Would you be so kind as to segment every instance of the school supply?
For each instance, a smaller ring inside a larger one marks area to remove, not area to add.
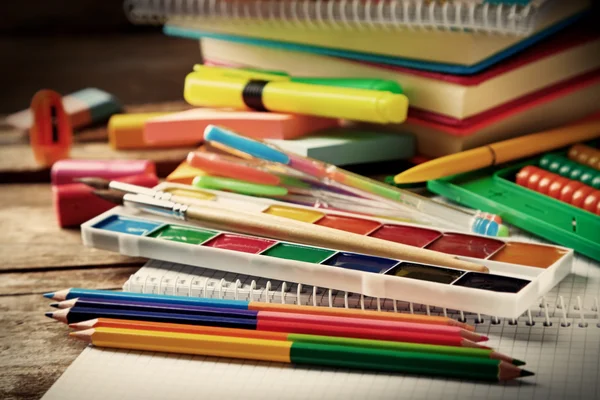
[[[439,178],[465,172],[474,171],[478,169],[501,164],[511,161],[525,158],[548,151],[558,149],[567,145],[600,137],[600,119],[576,123],[553,129],[495,143],[456,154],[438,158],[414,167],[395,176],[393,181],[400,183],[420,182]]]
[[[308,136],[290,140],[281,140],[267,139],[266,143],[272,143],[282,150],[328,163],[339,166],[407,159],[413,156],[415,151],[415,141],[413,136],[405,134],[384,132],[373,130],[363,130],[347,128],[336,128],[328,130],[316,132]]]
[[[88,177],[97,177],[107,179],[116,179],[121,177],[147,174],[156,175],[156,167],[153,161],[145,160],[102,160],[80,159],[70,159],[68,160],[62,160],[54,164],[51,171],[51,183],[54,185],[59,185],[76,182],[77,178]]]
[[[331,78],[327,77],[299,77],[291,76],[284,71],[280,71],[252,68],[234,68],[215,65],[196,64],[193,69],[201,77],[205,78],[216,77],[232,77],[254,79],[272,81],[286,81],[316,85],[360,89],[384,91],[390,92],[396,94],[402,94],[403,90],[399,83],[393,81],[380,79],[368,78],[336,77]]]
[[[570,159],[555,153],[550,153],[541,157],[539,161],[539,166],[546,170],[560,175],[569,179],[576,180],[595,189],[600,189],[600,172],[594,169],[570,160]]]
[[[600,208],[597,203],[600,201],[600,191],[595,189],[580,182],[566,179],[557,174],[554,174],[534,166],[529,165],[524,167],[516,174],[515,181],[518,185],[523,186],[535,191],[588,211],[595,214],[600,215]]]
[[[133,2],[129,3],[129,16],[136,23],[154,22],[168,15],[164,32],[169,35],[198,39],[202,37],[212,37],[241,42],[247,42],[281,48],[289,48],[343,57],[457,74],[471,74],[484,69],[508,57],[574,22],[590,6],[588,1],[553,2],[545,17],[539,19],[536,28],[526,36],[518,35],[489,35],[468,32],[435,29],[431,30],[421,29],[395,31],[414,18],[420,24],[426,20],[424,16],[436,9],[442,10],[453,7],[447,5],[437,8],[435,2],[429,3],[426,14],[422,3],[417,1],[416,8],[423,11],[412,16],[409,11],[395,2],[389,2],[394,11],[391,16],[401,13],[389,29],[366,23],[352,23],[361,15],[377,15],[376,7],[384,7],[387,2],[367,3],[370,14],[361,14],[357,8],[365,4],[361,2],[344,3],[350,12],[347,24],[326,24],[320,19],[314,20],[312,30],[300,23],[272,23],[259,19],[250,21],[240,18],[251,10],[239,4],[226,7],[194,8],[179,8],[174,1],[162,3],[158,6]],[[312,2],[282,4],[297,11],[302,5],[311,8]],[[158,14],[159,18],[144,20],[147,10],[151,15]],[[322,8],[332,6],[335,2],[325,1],[319,4]],[[267,14],[265,9],[264,15],[278,15],[279,6],[273,5],[274,14]],[[496,10],[496,17],[498,11],[511,9],[500,4]],[[220,18],[216,11],[228,10]],[[187,16],[196,9],[202,14]],[[465,20],[459,12],[459,26]],[[489,3],[482,7],[487,15]],[[228,15],[233,11],[236,18]]]
[[[199,176],[203,176],[207,175],[204,171],[197,168],[190,166],[185,160],[179,165],[164,179],[168,182],[190,185],[195,177]]]
[[[91,124],[107,120],[111,115],[121,111],[122,107],[118,99],[106,92],[95,88],[87,88],[62,97],[62,103],[66,114],[73,130],[84,127]],[[7,116],[6,121],[10,124],[18,128],[25,130],[29,129],[33,126],[34,118],[31,109],[27,109]]]
[[[562,195],[565,200],[570,197],[572,203],[575,192],[583,187],[580,181],[573,181],[567,186],[568,179],[559,175],[550,185],[546,185],[548,192],[552,189],[553,198],[519,185],[517,181],[517,175],[524,167],[538,165],[543,156],[467,173],[427,182],[428,189],[461,204],[478,207],[491,212],[496,212],[502,215],[503,219],[512,224],[546,239],[574,249],[578,252],[596,260],[600,260],[600,244],[598,236],[600,229],[600,217],[587,210],[578,208],[559,200]],[[595,189],[586,185],[587,190],[579,192],[577,204],[582,201]],[[556,153],[564,157],[567,151]],[[545,183],[551,183],[548,178]],[[518,179],[525,179],[523,175]],[[544,145],[540,140],[539,145]],[[594,202],[593,198],[588,201]]]
[[[481,348],[482,345],[475,343],[471,338],[479,342],[487,340],[485,336],[455,327],[399,322],[347,318],[343,317],[322,316],[306,314],[282,313],[267,311],[249,311],[222,308],[214,309],[200,307],[194,312],[188,309],[175,311],[158,310],[158,307],[144,307],[138,306],[136,310],[107,306],[105,307],[87,307],[79,306],[46,313],[48,317],[67,324],[72,324],[99,318],[106,318],[193,325],[238,329],[288,333],[311,334],[328,336],[427,344]]]
[[[273,173],[262,169],[260,164],[249,160],[240,159],[235,157],[214,153],[199,151],[194,152],[190,152],[186,160],[191,167],[198,168],[205,172],[215,175],[237,179],[243,179],[249,182],[267,185],[278,185],[282,183],[281,178]]]
[[[207,176],[198,176],[192,181],[192,185],[199,188],[204,188],[208,189],[229,191],[251,196],[274,198],[285,196],[288,194],[288,190],[284,187],[254,183],[244,181],[235,179]]]
[[[30,110],[33,120],[29,134],[29,140],[37,163],[43,166],[49,167],[59,160],[68,158],[70,152],[72,141],[72,128],[68,117],[64,110],[63,101],[60,95],[56,92],[49,90],[41,90],[34,95],[31,103]]]
[[[533,132],[550,129],[573,122],[598,112],[600,100],[600,69],[593,71],[543,89],[482,113],[473,118],[466,119],[457,124],[439,115],[433,115],[419,111],[412,112],[404,123],[399,125],[392,124],[380,126],[382,130],[413,134],[417,140],[417,153],[426,156],[434,158],[463,151],[498,141],[508,139]],[[370,128],[370,126],[359,124],[361,128]]]
[[[568,156],[571,160],[575,161],[581,164],[588,165],[596,170],[600,170],[600,150],[585,145],[579,144],[575,145],[569,149]]]
[[[114,207],[114,204],[106,201],[93,194],[93,189],[87,185],[82,183],[66,183],[52,186],[52,200],[56,216],[60,227],[66,227],[77,226],[90,219]],[[153,174],[148,173],[144,174],[114,178],[118,181],[149,188],[158,185],[158,178]]]
[[[447,74],[365,62],[285,49],[207,38],[200,39],[204,65],[212,65],[260,68],[268,70],[281,70],[293,75],[333,77],[343,76],[370,77],[396,82],[402,85],[404,93],[409,97],[409,115],[414,108],[437,114],[460,121],[565,80],[584,74],[600,67],[600,57],[589,56],[600,52],[600,36],[592,23],[580,23],[550,37],[515,55],[476,74],[466,76]]]
[[[263,339],[283,341],[291,341],[321,344],[343,345],[348,346],[383,349],[411,352],[441,354],[494,359],[507,362],[517,366],[525,365],[525,362],[497,352],[491,349],[472,347],[448,346],[403,342],[399,342],[342,337],[315,335],[276,332],[214,327],[141,321],[99,318],[78,323],[70,324],[69,327],[78,330],[84,330],[103,327],[110,328],[131,329],[209,335]]]
[[[408,99],[402,94],[373,90],[314,85],[283,80],[270,81],[224,76],[205,76],[198,72],[192,72],[186,76],[184,90],[184,99],[193,106],[234,108],[240,110],[271,111],[286,113],[301,114],[339,119],[350,119],[370,122],[385,123],[394,122],[399,123],[405,121],[408,105]]]
[[[246,136],[261,138],[288,139],[299,137],[322,129],[331,128],[339,125],[338,120],[304,115],[275,113],[264,113],[245,111],[225,110],[206,108],[197,108],[160,117],[153,118],[144,124],[144,141],[150,144],[158,146],[175,140],[186,145],[193,145],[203,142],[203,130],[210,124],[226,126],[239,131]]]
[[[328,248],[325,240],[319,247],[217,230],[189,221],[175,224],[170,217],[143,213],[127,207],[117,207],[89,221],[81,227],[85,246],[120,252],[126,255],[146,257],[210,268],[233,273],[257,274],[270,279],[278,279],[363,294],[380,298],[390,298],[513,318],[523,312],[540,296],[547,292],[571,271],[572,250],[551,246],[545,246],[421,228],[415,226],[387,224],[367,236],[359,236],[366,246],[372,237],[383,239],[384,247],[391,249],[394,241],[408,243],[421,247],[457,255],[462,259],[487,267],[490,272],[485,274],[461,269],[444,268],[439,264],[425,264],[369,255],[372,251],[360,254]],[[306,215],[302,218],[313,217],[312,224],[323,219],[323,214]],[[241,209],[236,212],[241,223],[243,213]],[[293,221],[285,218],[289,231]],[[235,225],[229,225],[227,229],[240,229]]]
[[[130,114],[117,114],[112,116],[108,123],[108,134],[109,144],[113,149],[122,150],[153,148],[184,147],[190,145],[190,142],[185,140],[178,140],[177,135],[167,131],[163,132],[164,140],[158,143],[152,143],[146,140],[144,136],[145,125],[151,120],[158,117],[171,114],[166,112],[156,112],[152,113]],[[197,143],[202,141],[198,139]]]
[[[439,316],[409,314],[385,313],[369,310],[331,308],[262,302],[237,300],[233,301],[217,298],[193,297],[184,297],[176,295],[167,295],[142,292],[114,291],[91,289],[72,288],[44,294],[44,297],[58,301],[62,303],[82,298],[101,301],[126,302],[143,302],[147,304],[170,304],[180,306],[223,308],[233,308],[243,310],[266,311],[274,311],[284,313],[308,314],[328,316],[337,316],[378,320],[385,321],[398,321],[459,327],[471,331],[475,330],[472,326],[450,318]],[[85,325],[89,328],[95,327]]]
[[[260,339],[253,339],[152,331],[133,330],[114,328],[94,328],[89,330],[73,332],[69,335],[100,347],[135,349],[184,354],[193,354],[290,363],[352,368],[356,369],[458,377],[478,380],[499,381],[509,380],[533,375],[531,371],[524,370],[503,361],[466,357],[415,353],[337,345],[330,345],[299,342],[285,342]]]
[[[334,188],[338,187],[346,191],[353,192],[359,196],[378,201],[385,205],[403,210],[415,210],[440,220],[445,220],[459,226],[464,230],[483,234],[487,234],[492,220],[496,223],[489,234],[493,236],[497,234],[505,235],[507,230],[501,226],[501,220],[492,216],[483,216],[477,213],[472,214],[455,208],[448,208],[426,198],[405,190],[399,189],[356,174],[351,173],[338,167],[277,149],[272,144],[268,145],[258,141],[240,136],[231,131],[214,126],[208,126],[205,132],[205,139],[210,143],[215,142],[260,159],[284,165],[317,179],[326,186]]]
[[[96,195],[109,201],[145,212],[159,212],[177,219],[201,221],[209,227],[218,227],[248,234],[259,234],[275,239],[287,239],[302,243],[317,245],[328,245],[348,251],[356,251],[386,257],[395,257],[410,261],[438,264],[442,266],[458,268],[471,271],[488,272],[488,268],[469,261],[463,261],[451,256],[423,249],[414,248],[400,243],[387,243],[372,237],[365,237],[349,232],[337,230],[328,227],[316,225],[309,225],[302,222],[266,213],[259,216],[253,213],[240,210],[234,210],[205,203],[190,205],[155,199],[148,196],[131,194],[124,194],[112,191],[93,191]],[[272,242],[266,239],[263,244],[269,246]],[[121,221],[116,220],[116,224],[121,226]]]
[[[537,400],[564,397],[564,393],[583,398],[593,398],[600,382],[598,369],[594,367],[599,357],[600,332],[596,325],[600,322],[597,305],[600,297],[600,277],[596,263],[576,254],[573,272],[531,307],[526,314],[515,320],[464,313],[454,310],[368,297],[352,293],[334,292],[330,298],[328,291],[303,285],[298,292],[295,284],[264,279],[256,276],[218,271],[188,265],[174,264],[154,260],[150,261],[126,282],[122,289],[146,293],[162,293],[192,300],[229,299],[269,301],[268,306],[302,307],[314,304],[324,310],[348,310],[354,312],[382,309],[384,315],[436,315],[475,322],[476,331],[490,336],[489,346],[500,352],[527,360],[527,368],[537,374],[525,379],[525,385],[501,385],[411,376],[354,372],[345,369],[301,368],[282,368],[271,363],[255,362],[236,363],[210,357],[180,357],[167,354],[122,350],[110,350],[88,347],[48,391],[43,400],[66,399],[79,399],[89,393],[100,393],[107,397],[130,396],[132,392],[164,398],[195,399],[198,393],[219,395],[223,398],[247,398],[251,392],[262,398],[309,398],[317,395],[332,398],[362,399],[371,397],[394,398],[400,393],[409,400],[427,397],[460,400],[481,392],[491,398],[512,399],[520,395]],[[516,232],[520,240],[539,244],[539,239]],[[558,379],[565,371],[565,364],[576,379]]]

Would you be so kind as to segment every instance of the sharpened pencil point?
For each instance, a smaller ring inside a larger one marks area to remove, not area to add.
[[[49,318],[53,318],[54,314],[53,312],[47,312],[46,311],[45,316]]]
[[[43,296],[46,298],[52,299],[54,296],[54,292],[48,292],[50,293],[45,293]]]
[[[515,359],[513,359],[512,362],[513,365],[517,366],[521,366],[526,364],[526,362],[521,360]]]
[[[59,303],[57,302],[53,303],[51,303],[50,306],[54,308],[59,308]]]
[[[80,183],[82,183],[86,185],[96,189],[100,189],[104,190],[109,189],[110,181],[102,178],[92,177],[82,177],[80,178],[75,178],[74,181]]]
[[[520,372],[520,377],[524,377],[531,376],[535,375],[535,373],[528,370],[522,369]]]

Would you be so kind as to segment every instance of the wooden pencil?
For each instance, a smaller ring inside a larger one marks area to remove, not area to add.
[[[504,381],[533,375],[533,373],[500,360],[439,354],[398,351],[327,344],[207,335],[101,327],[80,331],[71,332],[71,336],[99,347],[221,357],[277,362],[347,368],[388,372],[443,376],[453,378],[492,381]]]
[[[369,320],[360,318],[337,316],[326,316],[315,314],[301,314],[285,313],[274,311],[265,311],[243,310],[232,308],[218,308],[199,306],[186,306],[158,303],[153,303],[118,300],[99,300],[80,298],[68,300],[54,304],[58,308],[63,309],[75,307],[80,308],[90,308],[141,311],[160,313],[185,314],[254,319],[257,324],[257,329],[266,329],[271,330],[280,323],[303,323],[342,327],[352,327],[384,331],[388,330],[410,332],[419,332],[443,335],[457,335],[475,342],[481,342],[489,339],[484,335],[458,327],[398,321]]]
[[[385,330],[351,326],[326,325],[307,322],[269,321],[259,324],[255,319],[183,314],[174,314],[153,312],[75,307],[54,312],[45,313],[47,317],[69,324],[75,323],[97,318],[107,318],[145,321],[208,326],[289,333],[295,333],[380,340],[466,347],[488,348],[478,343],[473,342],[458,335],[450,335],[421,332],[393,330]]]
[[[440,325],[457,326],[474,332],[473,326],[448,317],[418,314],[401,313],[381,311],[344,308],[338,307],[308,306],[292,304],[280,304],[251,301],[214,298],[203,298],[146,293],[139,293],[105,290],[78,288],[71,288],[44,294],[45,297],[57,301],[61,301],[78,298],[105,300],[117,300],[138,301],[152,303],[214,307],[235,308],[247,310],[261,310],[305,314],[315,314],[329,316],[340,316],[369,319],[412,322]]]
[[[99,318],[68,325],[77,331],[100,327],[130,329],[149,330],[195,334],[252,338],[274,340],[281,340],[327,344],[332,344],[403,351],[420,352],[475,357],[487,358],[505,361],[517,366],[525,365],[525,362],[500,353],[491,349],[423,344],[414,343],[327,336],[251,330],[178,324],[104,318]]]

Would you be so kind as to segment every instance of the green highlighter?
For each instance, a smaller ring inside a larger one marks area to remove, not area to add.
[[[286,196],[288,193],[287,189],[279,186],[251,183],[235,179],[210,176],[198,176],[193,179],[192,185],[199,188],[229,191],[252,196],[265,197],[277,197]]]
[[[247,67],[239,68],[217,67],[209,67],[202,65],[196,65],[193,70],[197,72],[207,68],[220,71],[223,75],[227,76],[242,77],[251,79],[274,80],[289,80],[293,82],[318,85],[370,90],[386,91],[396,94],[403,94],[402,88],[397,82],[390,80],[367,78],[360,78],[346,77],[342,78],[320,77],[294,77],[283,71],[267,70]]]

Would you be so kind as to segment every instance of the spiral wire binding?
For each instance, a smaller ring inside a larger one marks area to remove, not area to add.
[[[404,312],[414,314],[441,315],[454,318],[461,322],[472,320],[476,324],[485,324],[485,318],[480,314],[465,313],[461,310],[448,310],[444,308],[421,305],[389,299],[370,298],[368,305],[365,295],[328,289],[322,289],[315,286],[308,292],[306,285],[247,277],[251,282],[246,286],[240,279],[228,280],[223,276],[194,278],[189,276],[181,278],[181,274],[177,273],[173,278],[167,278],[168,273],[160,277],[133,274],[123,286],[124,291],[194,297],[216,298],[289,304],[367,309],[392,312]],[[586,328],[591,327],[587,320],[597,320],[596,327],[600,328],[599,300],[597,296],[593,298],[591,307],[585,310],[581,296],[576,296],[570,313],[563,296],[559,295],[555,304],[555,312],[550,316],[550,305],[545,297],[540,299],[539,311],[530,309],[517,319],[507,319],[508,325],[518,325],[520,321],[528,326],[535,326],[536,318],[546,327],[553,327],[553,318],[563,329],[571,326],[569,319],[578,322],[572,326]],[[501,323],[500,317],[490,316],[490,323],[495,326]],[[295,286],[296,291],[291,301],[286,300]],[[212,271],[195,267],[194,272]],[[160,261],[153,260],[147,265],[160,264]],[[339,293],[343,292],[341,305]],[[213,271],[215,274],[221,271]]]
[[[388,31],[406,29],[480,32],[525,35],[533,31],[537,17],[549,1],[540,0],[524,5],[513,4],[509,5],[470,0],[438,0],[434,1],[408,0],[125,0],[124,5],[125,12],[130,21],[136,24],[164,24],[173,18],[194,20],[219,18],[244,23],[258,22],[279,24],[285,26],[299,26],[315,29],[327,28],[356,30],[383,29]]]

